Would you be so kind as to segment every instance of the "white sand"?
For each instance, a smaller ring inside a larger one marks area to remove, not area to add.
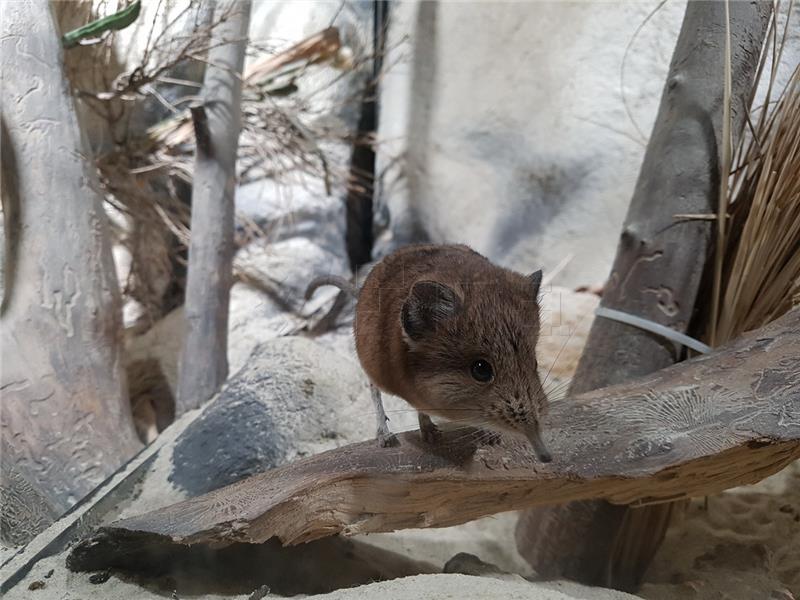
[[[341,590],[325,595],[314,596],[314,598],[329,600],[362,600],[379,598],[383,600],[462,600],[466,599],[483,600],[569,600],[589,598],[596,600],[620,600],[633,599],[637,597],[615,591],[594,589],[591,596],[582,595],[588,589],[572,584],[551,584],[531,583],[523,579],[501,579],[453,574],[440,574],[409,577],[398,580],[373,584],[347,590]]]
[[[371,534],[360,537],[367,543],[408,556],[413,556],[418,560],[429,562],[441,569],[448,560],[460,552],[472,553],[485,561],[497,566],[500,570],[527,576],[532,575],[532,569],[518,553],[514,541],[514,529],[517,518],[516,513],[502,513],[457,526],[438,529],[415,529],[382,534]]]
[[[800,462],[795,462],[783,471],[756,485],[738,488],[709,499],[707,512],[701,499],[693,501],[682,521],[673,525],[645,578],[645,584],[638,594],[650,600],[695,599],[752,599],[793,600],[800,597]]]

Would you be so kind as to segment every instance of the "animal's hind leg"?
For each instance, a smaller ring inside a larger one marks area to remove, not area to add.
[[[389,430],[387,423],[388,419],[386,415],[382,402],[380,390],[374,384],[370,383],[370,389],[372,398],[375,408],[377,419],[377,428],[376,439],[381,447],[386,447],[398,445],[397,437]]]

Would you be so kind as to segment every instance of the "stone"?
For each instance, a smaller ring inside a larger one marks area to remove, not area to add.
[[[199,415],[176,440],[159,451],[141,484],[138,495],[120,512],[123,517],[155,509],[217,488],[308,455],[375,437],[375,415],[366,378],[354,356],[345,354],[306,337],[292,336],[275,338],[257,345],[240,370],[228,380],[219,394],[200,410]],[[387,397],[386,405],[393,429],[416,427],[416,413],[400,399]],[[347,334],[333,333],[327,336],[332,345],[346,343]]]
[[[369,437],[372,423],[366,416],[370,405],[367,385],[356,363],[320,347],[312,341],[297,337],[277,339],[257,347],[244,366],[227,384],[212,404],[176,442],[173,454],[173,470],[169,480],[194,496],[301,457]]]

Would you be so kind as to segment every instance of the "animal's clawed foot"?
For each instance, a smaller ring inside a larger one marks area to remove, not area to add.
[[[431,422],[425,426],[420,429],[420,434],[423,441],[427,443],[432,445],[437,444],[441,441],[442,437],[442,430],[437,426]]]
[[[378,443],[379,447],[384,448],[391,447],[395,447],[399,445],[399,441],[396,435],[390,431],[387,426],[386,428],[379,429],[376,435],[376,439]]]
[[[428,444],[436,444],[442,439],[442,432],[439,427],[435,424],[427,414],[419,412],[418,417],[419,422],[421,439]]]

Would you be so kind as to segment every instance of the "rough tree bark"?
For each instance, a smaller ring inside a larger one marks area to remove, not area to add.
[[[251,6],[249,2],[226,1],[219,4],[215,11],[215,20],[224,15],[222,23],[213,29],[204,86],[202,105],[193,109],[196,138],[196,157],[192,197],[191,240],[185,305],[187,332],[181,357],[176,406],[177,415],[197,407],[217,392],[228,375],[227,340],[229,293],[232,280],[235,168],[241,121],[241,102],[242,74]]]
[[[633,314],[685,333],[690,325],[711,239],[711,221],[676,221],[675,214],[713,214],[718,194],[724,84],[725,2],[692,2],[688,4],[654,126],[621,235],[617,253],[601,305]],[[593,500],[525,512],[517,528],[517,549],[543,577],[561,577],[626,589],[634,588],[663,538],[673,506],[665,505],[636,510]],[[670,365],[681,358],[678,347],[664,339],[631,326],[599,317],[594,323],[571,387],[571,394],[620,383]],[[741,130],[771,7],[768,2],[731,2],[732,92],[732,132]]]
[[[604,498],[621,503],[662,501],[713,493],[738,485],[756,482],[800,457],[800,309],[796,309],[778,321],[707,356],[676,365],[630,383],[587,393],[553,405],[544,429],[554,462],[539,464],[526,444],[507,442],[501,447],[475,447],[474,438],[460,430],[448,433],[441,444],[433,447],[421,440],[417,431],[400,434],[399,447],[378,449],[372,441],[353,444],[295,462],[177,504],[111,524],[75,547],[67,564],[76,569],[125,568],[163,554],[157,548],[166,542],[199,543],[262,542],[276,535],[284,544],[294,544],[340,533],[349,535],[409,528],[450,526],[493,513],[581,498]]]
[[[121,308],[102,200],[96,188],[95,175],[63,72],[60,40],[47,2],[28,1],[4,3],[0,39],[2,127],[2,196],[4,213],[8,220],[5,288],[1,315],[2,367],[0,386],[2,393],[2,539],[9,544],[24,543],[111,474],[140,448],[132,422],[121,364]]]

